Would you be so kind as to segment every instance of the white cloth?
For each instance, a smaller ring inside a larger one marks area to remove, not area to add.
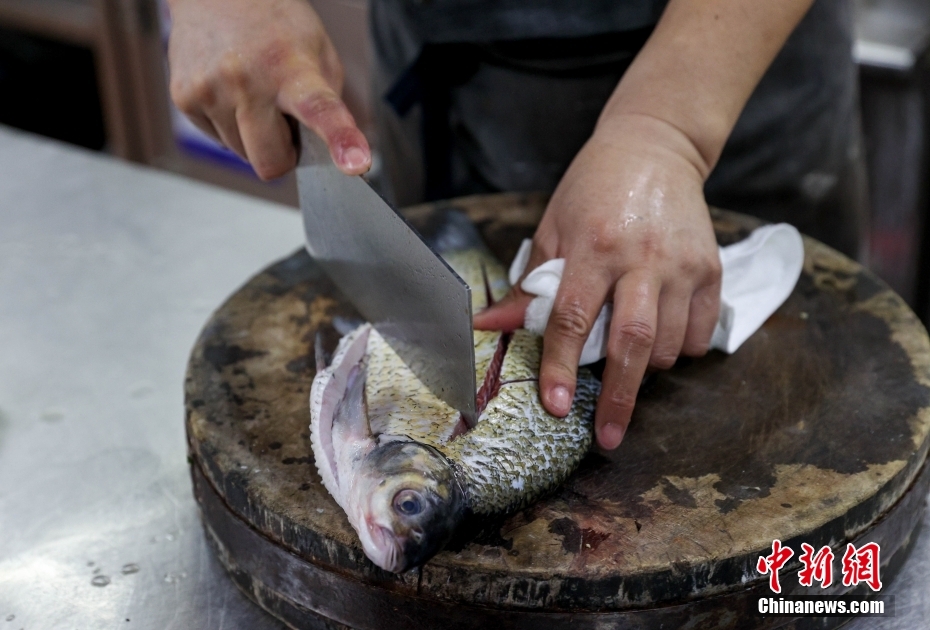
[[[787,299],[797,282],[803,266],[804,250],[802,238],[796,228],[785,223],[761,227],[741,242],[719,249],[722,271],[720,315],[711,340],[711,347],[730,353],[735,352],[768,318]],[[530,302],[526,312],[524,327],[540,336],[544,332],[564,270],[565,259],[551,259],[530,272],[520,285],[523,290],[537,297]],[[579,364],[586,365],[605,357],[613,305],[608,303],[601,309],[583,349]],[[519,281],[528,263],[532,241],[524,240],[509,270],[510,285]]]

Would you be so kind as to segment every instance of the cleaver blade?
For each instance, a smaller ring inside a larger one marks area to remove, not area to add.
[[[306,127],[300,126],[301,155],[296,172],[307,250],[364,318],[370,321],[419,378],[435,395],[461,412],[469,427],[476,422],[476,380],[470,288],[406,221],[360,177],[345,175],[335,167],[325,143]]]

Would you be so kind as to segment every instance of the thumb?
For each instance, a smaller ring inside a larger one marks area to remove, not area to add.
[[[490,307],[476,314],[474,318],[474,327],[478,330],[492,330],[511,331],[523,327],[526,308],[535,296],[522,291],[518,288],[514,288],[502,299]]]

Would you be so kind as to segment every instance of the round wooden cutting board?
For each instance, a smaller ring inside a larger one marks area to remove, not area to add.
[[[805,239],[805,269],[791,297],[733,356],[712,352],[652,377],[642,389],[629,433],[615,452],[591,452],[574,475],[556,492],[521,512],[466,525],[449,547],[420,569],[394,576],[369,563],[342,511],[321,484],[310,449],[308,396],[314,372],[314,341],[318,330],[330,352],[338,339],[333,318],[358,318],[353,309],[302,250],[253,277],[211,316],[192,353],[186,384],[187,429],[194,486],[208,536],[236,583],[259,604],[296,628],[577,628],[719,628],[832,627],[845,619],[762,617],[755,612],[758,596],[770,596],[767,577],[756,572],[757,557],[770,554],[773,538],[788,544],[796,553],[781,573],[783,594],[840,594],[849,590],[840,583],[840,562],[848,542],[881,544],[882,580],[888,584],[906,555],[930,480],[923,472],[930,431],[930,343],[918,319],[897,295],[862,267],[816,241]],[[500,259],[509,263],[522,238],[530,236],[544,208],[544,197],[512,194],[462,199],[408,209],[407,215],[425,233],[439,212],[454,207],[470,216]],[[796,578],[803,543],[833,548],[835,582],[829,590],[800,587]],[[725,245],[745,237],[759,222],[742,215],[713,211],[718,240]],[[856,594],[872,593],[862,584]]]

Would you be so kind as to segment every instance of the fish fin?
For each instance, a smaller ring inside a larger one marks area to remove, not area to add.
[[[311,442],[317,467],[325,486],[341,505],[342,497],[338,481],[337,453],[343,450],[344,442],[334,443],[334,423],[337,410],[345,401],[349,384],[348,380],[353,368],[366,365],[365,356],[369,334],[371,330],[370,325],[365,325],[341,339],[331,365],[323,370],[318,372],[313,381],[310,398],[311,422]],[[347,408],[340,413],[346,414]]]
[[[314,344],[314,348],[316,368],[316,372],[319,373],[328,367],[328,359],[327,354],[324,348],[324,342],[322,332],[318,329],[315,335]]]
[[[489,308],[494,305],[495,301],[488,276],[486,264],[482,260],[481,265],[482,279],[484,284],[486,303],[486,308]]]
[[[347,376],[345,393],[341,401],[337,404],[333,416],[333,428],[334,438],[355,442],[371,438],[371,431],[368,419],[365,387],[367,366],[364,361],[352,367]]]

